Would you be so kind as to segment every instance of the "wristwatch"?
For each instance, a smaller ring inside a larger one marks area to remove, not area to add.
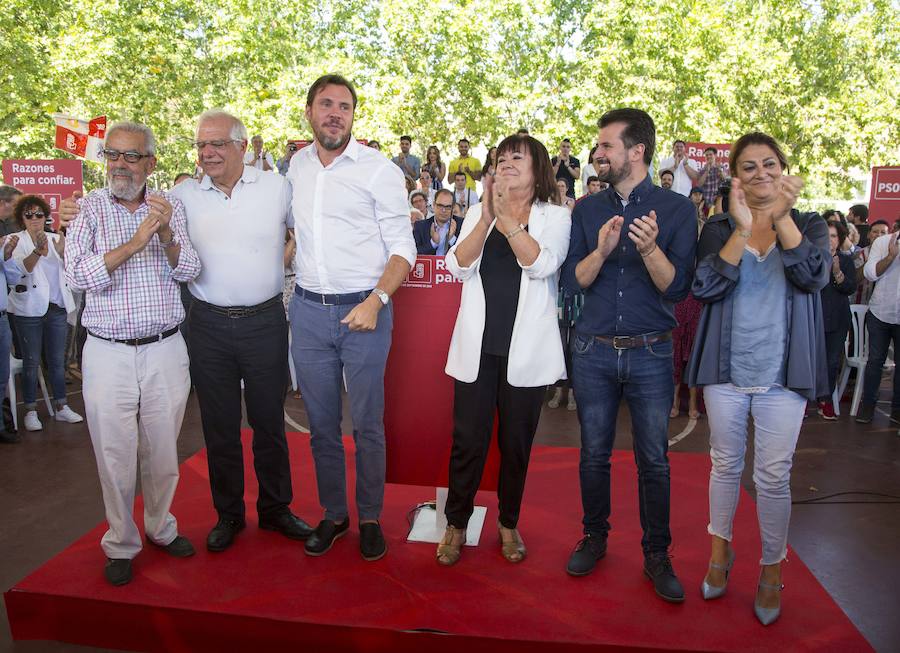
[[[386,292],[381,289],[376,287],[372,290],[372,294],[376,295],[382,303],[383,305],[387,305],[390,300],[390,296]]]

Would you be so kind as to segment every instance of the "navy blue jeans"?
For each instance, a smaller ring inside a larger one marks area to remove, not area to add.
[[[51,303],[43,317],[12,316],[16,325],[16,334],[23,363],[22,388],[24,407],[28,410],[35,410],[39,370],[43,350],[53,397],[59,406],[66,404],[65,368],[65,352],[67,344],[67,314],[64,308]]]
[[[628,403],[632,424],[634,453],[638,470],[638,488],[640,521],[643,530],[642,547],[645,555],[666,552],[671,542],[669,523],[670,495],[670,469],[667,455],[668,441],[668,414],[673,401],[673,376],[672,341],[662,342],[640,348],[618,350],[591,337],[576,334],[573,341],[573,384],[581,430],[580,482],[584,515],[584,534],[605,539],[610,529],[610,458],[615,438],[617,414],[622,397]]]
[[[895,353],[900,347],[900,325],[883,322],[870,311],[866,315],[865,324],[868,334],[868,341],[869,347],[868,358],[864,372],[864,381],[862,402],[866,404],[876,404],[882,379],[883,368],[892,340],[894,344]],[[891,402],[891,411],[900,410],[900,374],[894,371],[893,392]]]

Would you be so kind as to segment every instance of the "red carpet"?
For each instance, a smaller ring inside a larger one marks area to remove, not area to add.
[[[383,522],[390,549],[383,560],[371,564],[360,559],[355,526],[325,557],[311,558],[302,553],[302,544],[256,528],[250,458],[248,453],[248,526],[228,552],[210,555],[203,547],[206,534],[215,521],[208,489],[205,450],[184,463],[174,509],[181,531],[199,548],[196,557],[180,561],[149,547],[135,560],[133,583],[119,589],[107,585],[102,574],[104,558],[98,543],[106,525],[98,527],[5,594],[8,614],[14,639],[51,639],[95,646],[148,651],[258,650],[353,651],[492,651],[680,650],[777,651],[869,651],[870,646],[793,552],[786,567],[782,618],[768,629],[760,626],[751,612],[760,554],[754,503],[744,495],[735,523],[737,560],[726,597],[708,604],[698,592],[708,559],[707,512],[708,457],[694,454],[672,454],[672,520],[674,565],[689,595],[684,605],[669,605],[656,598],[642,573],[635,470],[629,453],[617,451],[614,464],[613,525],[608,554],[591,576],[574,579],[563,571],[569,552],[581,535],[576,449],[538,447],[533,454],[520,527],[530,554],[523,564],[512,566],[501,557],[494,528],[488,526],[477,549],[466,548],[458,566],[443,569],[434,562],[434,544],[406,544],[406,513],[415,503],[433,498],[433,489],[388,485]],[[294,511],[314,524],[319,518],[308,438],[294,433],[290,437],[295,487]],[[487,524],[496,523],[496,500],[487,492],[478,501],[489,508]]]

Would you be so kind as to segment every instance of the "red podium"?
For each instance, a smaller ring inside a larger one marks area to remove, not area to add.
[[[454,380],[444,372],[451,338],[459,307],[462,285],[446,270],[443,256],[419,256],[406,281],[393,295],[394,322],[392,344],[385,371],[385,407],[384,416],[387,452],[387,483],[439,487],[434,526],[442,536],[445,525],[441,498],[445,498],[452,441]],[[494,437],[480,490],[496,490],[499,465],[499,451]],[[477,544],[480,527],[470,521],[469,543]],[[422,519],[431,519],[430,509],[419,512]],[[483,521],[484,508],[479,513]],[[420,530],[414,526],[413,534]]]

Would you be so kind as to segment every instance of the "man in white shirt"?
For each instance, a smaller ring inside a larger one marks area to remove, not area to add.
[[[377,560],[386,553],[386,544],[378,521],[382,510],[385,475],[384,404],[384,370],[391,341],[392,319],[391,294],[401,285],[416,257],[402,170],[370,148],[360,146],[351,134],[357,99],[353,84],[339,75],[325,75],[314,82],[307,95],[306,116],[314,134],[314,143],[294,156],[287,176],[293,186],[293,211],[298,248],[296,256],[297,288],[290,306],[293,354],[297,376],[308,413],[320,503],[325,514],[304,548],[309,556],[323,555],[349,528],[341,421],[341,379],[346,377],[356,446],[356,499],[360,530],[360,551],[365,560]]]
[[[686,151],[686,143],[682,140],[676,140],[673,145],[673,155],[662,160],[659,164],[659,170],[672,170],[674,177],[672,190],[688,197],[692,188],[700,176],[698,163],[687,156]]]
[[[860,423],[869,423],[872,419],[882,376],[882,371],[892,340],[895,352],[900,351],[900,263],[897,259],[900,248],[898,241],[899,233],[878,237],[872,244],[864,269],[865,278],[876,283],[869,304],[869,311],[866,319],[869,347],[868,358],[865,369],[862,402],[855,420]],[[900,375],[895,370],[894,375],[890,421],[900,425]]]
[[[467,178],[464,172],[457,172],[454,176],[453,199],[454,208],[453,209],[453,215],[463,220],[470,206],[478,203],[478,196],[476,192],[466,187],[466,182]]]
[[[251,138],[252,150],[247,151],[244,156],[244,164],[263,171],[271,171],[275,168],[275,164],[273,156],[263,148],[263,140],[260,135],[256,135]]]
[[[206,538],[208,551],[220,552],[230,547],[236,534],[245,527],[243,448],[241,442],[241,384],[243,380],[247,419],[253,430],[254,465],[259,486],[257,509],[259,528],[277,531],[292,539],[305,540],[313,530],[290,512],[292,488],[283,412],[288,375],[288,332],[282,301],[286,228],[293,226],[290,211],[290,185],[281,175],[269,174],[243,164],[247,143],[246,129],[238,118],[221,111],[208,111],[199,117],[195,145],[204,175],[201,181],[189,180],[173,189],[173,194],[184,203],[189,234],[202,264],[200,275],[188,285],[191,296],[188,332],[192,378],[197,391],[208,458],[211,492],[219,521]]]

